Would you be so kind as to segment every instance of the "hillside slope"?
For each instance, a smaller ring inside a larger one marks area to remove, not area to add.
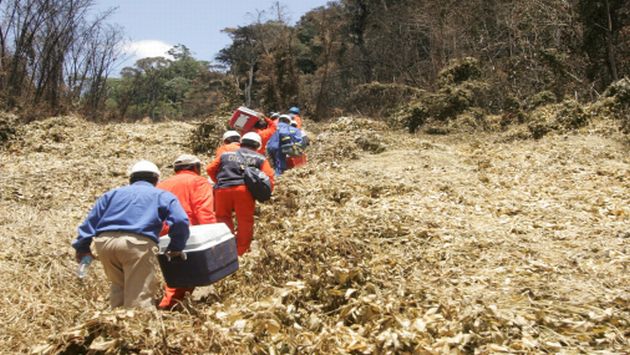
[[[193,125],[182,123],[97,125],[65,116],[30,125],[23,140],[0,152],[0,199],[3,248],[0,252],[0,266],[5,282],[0,313],[0,348],[4,352],[117,351],[171,353],[231,352],[275,353],[280,352],[354,353],[455,352],[625,351],[628,347],[630,292],[628,249],[630,245],[630,158],[627,145],[601,134],[549,135],[540,140],[506,142],[493,135],[416,136],[388,131],[383,124],[361,119],[343,118],[319,128],[307,167],[286,173],[279,179],[273,202],[259,207],[253,250],[242,259],[240,272],[215,286],[197,289],[182,312],[107,311],[107,280],[96,262],[85,285],[76,281],[70,241],[94,200],[105,190],[125,183],[127,166],[140,157],[154,160],[166,173],[169,162],[182,152]]]

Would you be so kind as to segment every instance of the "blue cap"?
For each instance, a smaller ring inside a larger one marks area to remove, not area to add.
[[[295,114],[299,114],[300,113],[300,109],[299,108],[294,106],[289,109],[289,113]]]

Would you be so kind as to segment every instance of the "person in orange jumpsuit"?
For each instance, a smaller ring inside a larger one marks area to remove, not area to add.
[[[261,137],[253,131],[244,135],[241,140],[241,148],[236,151],[223,153],[219,159],[215,159],[208,167],[208,174],[215,182],[215,209],[217,221],[224,223],[234,232],[233,213],[235,213],[238,226],[236,233],[237,249],[238,255],[241,256],[248,251],[253,237],[255,201],[245,184],[244,177],[243,164],[258,168],[269,177],[273,190],[274,173],[269,163],[265,157],[257,152],[261,144]]]
[[[299,108],[294,106],[289,109],[289,114],[291,118],[291,119],[295,120],[298,129],[302,129],[302,120],[300,114],[300,110]]]
[[[276,120],[270,118],[264,117],[264,120],[257,123],[254,130],[261,138],[261,142],[262,142],[261,146],[258,151],[261,154],[266,155],[266,145],[269,140],[273,135],[277,129],[277,118],[280,115],[277,115]]]
[[[233,130],[227,130],[223,135],[223,144],[217,148],[215,155],[215,159],[219,157],[224,153],[228,151],[234,151],[240,149],[240,143],[241,135],[237,131]]]
[[[200,175],[201,161],[193,155],[183,154],[175,160],[173,167],[176,175],[160,182],[157,186],[157,188],[168,191],[175,195],[182,206],[188,217],[191,225],[211,224],[216,222],[213,200],[213,194],[212,187],[207,180]],[[161,309],[170,309],[185,297],[187,292],[193,293],[194,288],[172,288],[165,284],[165,294],[158,307]],[[162,236],[168,233],[168,226],[165,225],[161,233]]]

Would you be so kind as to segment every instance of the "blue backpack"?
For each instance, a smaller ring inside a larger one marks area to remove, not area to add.
[[[280,149],[282,153],[288,156],[292,157],[299,156],[303,155],[304,151],[304,147],[303,142],[302,135],[301,131],[297,128],[293,127],[289,125],[281,125],[278,129]]]

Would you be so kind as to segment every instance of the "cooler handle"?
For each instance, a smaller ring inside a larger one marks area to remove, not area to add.
[[[173,259],[172,258],[167,252],[165,252],[161,254],[164,255],[165,255],[168,262],[169,262]],[[182,251],[180,258],[185,261],[187,260],[187,255],[186,253]]]

